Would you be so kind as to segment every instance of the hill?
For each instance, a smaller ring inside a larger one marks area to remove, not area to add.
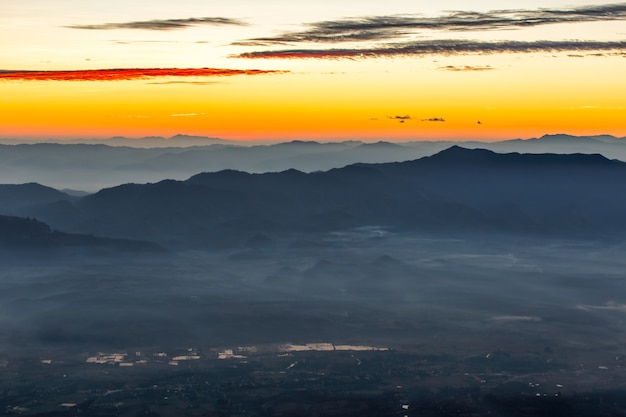
[[[0,214],[15,214],[28,209],[28,207],[37,206],[63,201],[72,201],[76,199],[75,197],[50,187],[35,183],[28,183],[26,184],[0,184]]]
[[[100,238],[89,235],[71,234],[53,230],[46,224],[35,219],[0,215],[0,257],[5,256],[15,257],[17,255],[36,255],[48,257],[62,254],[79,256],[92,255],[122,255],[142,253],[163,253],[164,249],[153,243],[121,239]]]
[[[326,143],[311,141],[296,141],[264,145],[222,141],[209,138],[178,135],[171,138],[149,138],[137,139],[115,138],[99,141],[23,144],[0,145],[0,177],[4,183],[17,183],[38,182],[60,189],[68,189],[91,192],[129,182],[142,183],[167,179],[183,180],[199,172],[209,172],[231,169],[255,173],[272,172],[294,169],[305,172],[323,171],[356,163],[374,163],[401,162],[432,155],[454,145],[460,145],[466,148],[481,148],[503,153],[511,152],[532,153],[599,153],[610,159],[626,160],[626,140],[607,136],[580,137],[565,135],[549,135],[536,139],[493,142],[458,142],[424,141],[403,143],[350,141]],[[146,148],[136,147],[139,142]]]
[[[508,233],[575,237],[620,238],[626,230],[626,221],[622,215],[626,208],[626,164],[597,155],[519,154],[499,154],[486,150],[471,150],[455,146],[429,157],[406,162],[379,164],[356,164],[323,172],[306,173],[295,170],[261,174],[254,174],[231,170],[198,174],[184,181],[167,180],[151,184],[127,184],[107,189],[77,200],[25,209],[23,215],[35,216],[62,230],[117,238],[149,240],[172,246],[213,247],[239,246],[259,232],[271,238],[320,233],[373,225],[383,226],[401,232],[406,231],[437,234]]]

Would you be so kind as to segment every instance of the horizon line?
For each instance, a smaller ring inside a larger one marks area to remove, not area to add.
[[[63,144],[90,144],[90,143],[106,145],[106,142],[123,141],[130,143],[137,142],[160,141],[164,143],[180,141],[198,141],[198,146],[215,145],[222,144],[226,145],[265,144],[274,144],[298,142],[309,143],[339,143],[350,142],[373,143],[385,142],[392,143],[439,142],[483,142],[487,143],[517,140],[533,140],[553,136],[566,136],[578,138],[603,137],[611,137],[617,139],[626,139],[626,136],[618,136],[606,133],[602,133],[587,135],[579,135],[562,132],[558,133],[546,133],[540,136],[524,137],[512,137],[490,138],[481,137],[471,138],[454,137],[440,138],[391,138],[387,137],[373,138],[338,138],[299,138],[295,137],[291,139],[264,138],[239,139],[179,133],[171,136],[150,135],[144,136],[110,136],[92,137],[86,136],[44,137],[40,136],[26,137],[0,137],[0,144],[6,145],[11,144],[42,144],[46,143]],[[202,141],[213,142],[203,144]]]

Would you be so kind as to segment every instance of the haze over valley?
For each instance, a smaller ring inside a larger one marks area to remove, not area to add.
[[[626,416],[626,187],[626,4],[592,0],[360,1],[204,0],[0,0],[0,416],[225,417],[425,417]]]
[[[1,151],[30,153],[35,160],[59,164],[51,150],[58,148],[84,166],[39,166],[39,175],[58,173],[56,187],[33,183],[0,184],[0,411],[25,415],[125,415],[373,415],[553,415],[555,408],[571,415],[623,415],[624,366],[625,258],[626,163],[619,160],[620,139],[548,137],[535,141],[489,144],[494,147],[529,146],[526,153],[502,153],[447,144],[290,143],[247,147],[136,149],[91,145],[8,145]],[[110,170],[109,161],[123,161],[120,152],[129,153],[124,174],[146,171],[145,160],[198,155],[198,165],[209,155],[230,169],[200,171],[185,178],[120,184],[86,194],[58,189],[90,189],[77,182],[61,182],[70,171],[85,173],[75,180],[95,185],[90,175]],[[581,146],[602,142],[615,154],[581,153]],[[542,153],[543,146],[565,146],[568,153]],[[254,161],[260,165],[246,173],[241,167]],[[86,168],[99,154],[102,167]],[[299,160],[309,162],[308,168],[293,169]],[[429,154],[411,160],[408,151]]]

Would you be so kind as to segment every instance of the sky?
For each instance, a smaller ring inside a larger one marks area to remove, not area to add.
[[[591,1],[479,0],[472,2],[456,0],[425,1],[391,0],[318,0],[314,2],[235,0],[224,2],[200,0],[107,0],[1,0],[0,11],[0,138],[29,139],[53,139],[195,135],[235,140],[392,140],[492,140],[535,137],[557,133],[626,136],[626,4]]]

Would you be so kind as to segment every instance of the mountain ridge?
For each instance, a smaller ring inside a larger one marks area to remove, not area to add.
[[[200,173],[183,180],[164,180],[156,183],[119,185],[75,200],[66,200],[25,209],[23,214],[37,217],[60,229],[73,233],[86,233],[113,238],[145,239],[174,247],[230,247],[239,245],[259,233],[271,238],[297,234],[317,234],[371,225],[385,225],[395,230],[425,233],[525,233],[554,236],[619,237],[626,229],[626,222],[620,214],[626,210],[626,193],[622,190],[626,179],[626,163],[610,160],[600,155],[519,154],[515,153],[500,154],[487,150],[466,149],[456,146],[430,156],[411,161],[375,164],[358,163],[325,171],[306,173],[294,169],[260,174],[233,170]]]
[[[552,140],[552,135],[537,139],[494,142],[450,142],[434,141],[394,143],[382,141],[372,143],[356,141],[331,142],[297,141],[261,145],[256,143],[233,142],[203,146],[177,147],[175,141],[167,140],[171,147],[143,148],[97,144],[40,143],[34,144],[0,145],[0,177],[4,183],[38,182],[60,189],[70,189],[93,193],[100,189],[131,182],[139,183],[156,182],[165,178],[184,180],[197,173],[232,169],[255,173],[276,172],[292,168],[305,172],[324,171],[356,163],[377,163],[406,161],[432,155],[453,145],[459,145],[466,148],[487,149],[501,153],[599,153],[610,159],[626,160],[626,141],[606,136],[588,137],[553,135],[562,139]]]
[[[0,213],[0,257],[4,255],[12,256],[17,253],[27,253],[33,255],[48,257],[60,254],[75,255],[81,256],[85,254],[115,256],[142,253],[166,253],[165,249],[151,242],[136,240],[103,238],[90,235],[67,233],[53,229],[47,224],[36,219],[2,215]]]

